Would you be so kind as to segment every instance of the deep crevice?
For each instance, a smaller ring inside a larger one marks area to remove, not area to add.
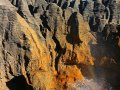
[[[68,2],[67,1],[62,5],[62,9],[66,9],[68,6]]]
[[[9,40],[9,33],[7,32],[5,32],[5,39],[6,41]]]
[[[34,7],[32,5],[28,5],[29,10],[32,15],[34,16],[34,10],[33,12]]]
[[[55,26],[54,33],[52,38],[56,44],[56,46],[55,50],[58,54],[58,55],[55,59],[55,68],[58,73],[58,66],[59,60],[62,54],[65,54],[66,50],[66,48],[62,48],[59,42],[56,37],[57,27],[58,26]],[[56,22],[56,24],[57,24],[57,23]]]
[[[80,1],[79,10],[80,12],[83,16],[83,11],[84,11],[88,3],[87,0],[85,1],[80,0],[82,1]]]
[[[16,43],[18,48],[22,48],[21,44],[20,43]]]
[[[114,12],[112,8],[110,8],[110,15],[109,22],[112,22]]]
[[[11,66],[9,66],[9,72],[12,76],[13,74],[13,72]]]
[[[57,3],[57,0],[54,0],[53,3]]]
[[[48,18],[45,11],[44,14],[40,16],[40,18],[42,21],[43,26],[49,30],[50,32],[51,30],[51,29],[48,24],[48,21],[47,20]]]
[[[17,7],[18,7],[19,3],[19,0],[12,0],[11,3],[12,4]],[[15,2],[15,3],[14,4],[14,2]]]
[[[75,0],[73,1],[71,1],[69,7],[73,8],[75,4]]]
[[[26,70],[27,68],[30,60],[29,57],[27,55],[24,55],[25,65]]]
[[[60,50],[59,51],[58,55],[55,59],[55,68],[57,72],[59,72],[58,69],[58,65],[60,57],[65,54],[66,50],[66,48],[64,48]]]
[[[58,54],[58,55],[55,59],[55,68],[58,73],[58,64],[60,56],[61,56],[60,51],[61,49],[62,51],[62,49],[59,42],[55,36],[54,34],[52,38],[56,44],[56,46],[55,50]]]
[[[43,37],[46,39],[47,28],[44,28],[41,24],[40,26],[40,32],[41,32]]]
[[[62,48],[59,42],[55,36],[54,34],[52,38],[56,44],[55,52],[56,50],[57,52],[58,53],[60,52],[58,51],[62,49]]]
[[[36,13],[38,12],[39,6],[35,7],[34,6],[33,12]]]
[[[30,84],[29,86],[24,76],[22,75],[18,76],[16,76],[12,79],[10,81],[6,82],[7,87],[11,90],[33,90],[33,88]]]
[[[35,7],[32,5],[28,5],[29,10],[32,16],[33,14],[33,17],[35,12],[36,14],[39,8],[39,6]]]
[[[32,84],[31,80],[30,79],[30,74],[26,73],[29,83]]]
[[[60,8],[62,1],[62,0],[59,0],[58,5]]]

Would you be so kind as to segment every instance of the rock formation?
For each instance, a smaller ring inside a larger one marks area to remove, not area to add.
[[[116,1],[112,0],[102,0],[102,3],[98,0],[93,1],[89,0],[32,0],[0,0],[0,61],[0,89],[3,90],[70,90],[69,84],[74,84],[76,80],[84,80],[85,77],[89,78],[102,77],[104,76],[109,82],[117,90],[119,90],[119,82],[120,78],[118,77],[120,73],[119,70],[120,69],[119,64],[120,54],[119,56],[120,48],[120,36],[119,13],[119,7],[120,5],[119,0]],[[98,71],[99,67],[101,70],[100,72]],[[116,82],[112,82],[113,80],[117,80]],[[111,74],[111,79],[109,75],[109,74]],[[102,71],[104,68],[105,72]]]

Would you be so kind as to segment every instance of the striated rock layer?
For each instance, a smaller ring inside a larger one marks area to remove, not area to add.
[[[104,9],[111,9],[111,7],[114,3],[110,1],[109,7],[105,6],[104,2],[95,1],[91,1],[85,2],[77,0],[0,0],[0,61],[0,89],[3,90],[70,90],[69,84],[73,84],[77,80],[84,80],[85,77],[90,78],[104,77],[115,87],[119,90],[119,79],[118,75],[120,74],[119,69],[119,58],[120,60],[119,53],[120,46],[119,25],[115,21],[114,15],[110,13],[111,17],[105,19],[104,21],[101,17],[97,18],[99,16],[105,15],[106,13]],[[113,77],[118,77],[116,83],[111,81],[116,80],[116,79]],[[117,5],[119,8],[119,3],[117,0]],[[112,25],[116,27],[116,29],[112,27]],[[106,32],[110,30],[110,33]],[[114,74],[111,72],[115,71]],[[110,23],[115,23],[115,25]],[[99,73],[99,68],[101,69]],[[104,73],[103,68],[105,71]]]

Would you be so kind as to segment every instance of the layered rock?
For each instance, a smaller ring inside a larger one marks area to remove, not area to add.
[[[1,90],[45,90],[60,90],[71,89],[68,84],[73,84],[77,80],[83,80],[86,76],[87,78],[104,77],[114,86],[119,85],[118,81],[111,83],[114,79],[115,75],[118,77],[119,73],[119,48],[120,46],[119,25],[115,25],[111,24],[112,22],[118,23],[118,21],[116,22],[115,12],[114,10],[118,10],[119,4],[117,0],[117,7],[118,8],[113,8],[116,4],[116,2],[113,2],[110,0],[106,4],[105,0],[101,2],[98,0],[94,1],[74,0],[5,0],[0,1],[0,33],[1,41],[0,39],[1,44],[0,55],[0,68],[1,72],[0,77],[0,86]],[[98,72],[99,68],[103,70],[105,68],[106,72],[102,71]],[[112,74],[113,70],[109,71],[113,68],[115,72],[115,74]],[[111,79],[108,74],[111,74],[113,78]],[[114,29],[111,25],[115,26]],[[114,11],[114,14],[112,13]]]
[[[81,71],[78,67],[79,64],[93,65],[93,59],[90,52],[90,48],[88,44],[91,39],[93,39],[93,37],[90,33],[88,24],[84,22],[82,16],[75,10],[71,8],[69,8],[63,11],[57,4],[52,3],[48,4],[45,10],[43,8],[43,13],[39,13],[40,11],[39,12],[40,6],[38,9],[38,13],[33,13],[33,15],[32,15],[30,10],[31,10],[29,6],[30,2],[24,1],[20,0],[22,1],[12,1],[12,4],[16,6],[18,8],[17,9],[9,3],[7,7],[5,4],[2,4],[0,8],[1,28],[1,73],[0,78],[1,76],[1,81],[0,85],[2,90],[13,89],[23,89],[30,90],[34,89],[36,90],[41,89],[45,90],[58,89],[58,88],[63,89],[68,89],[67,84],[72,83],[73,83],[77,80],[82,80],[84,77]],[[33,8],[37,7],[42,4],[41,3],[41,1],[39,5]],[[87,25],[85,28],[81,27],[85,25]],[[22,83],[21,86],[18,84]],[[46,3],[48,2],[44,1],[42,1]],[[87,37],[84,36],[87,35]],[[11,6],[13,7],[8,7]]]

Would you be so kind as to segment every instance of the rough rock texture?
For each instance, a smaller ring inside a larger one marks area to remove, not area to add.
[[[119,21],[115,21],[118,20],[119,16],[114,16],[119,14],[119,7],[120,6],[118,0],[115,2],[111,0],[103,0],[100,3],[99,0],[93,1],[87,0],[89,1],[69,0],[0,0],[0,60],[0,89],[3,90],[61,90],[70,89],[69,84],[73,84],[77,80],[83,80],[85,76],[86,78],[104,77],[118,90],[119,90],[119,84],[120,78],[118,77],[120,73],[119,68],[120,70],[119,64],[120,54],[119,56],[120,48],[120,28]],[[99,68],[102,69],[98,72]],[[118,6],[115,9],[114,6]],[[117,80],[114,83],[113,80]],[[105,71],[104,73],[103,68]]]
[[[89,28],[88,24],[84,22],[82,17],[78,12],[71,8],[66,9],[64,12],[64,16],[63,17],[63,12],[61,8],[55,4],[51,2],[48,6],[47,4],[46,10],[42,9],[43,13],[39,11],[40,7],[38,8],[38,13],[33,13],[30,8],[33,7],[28,5],[31,2],[27,2],[27,0],[15,1],[13,0],[12,3],[14,5],[18,8],[16,10],[9,2],[7,7],[4,3],[0,7],[0,15],[1,23],[0,21],[1,29],[1,41],[1,76],[0,74],[1,80],[0,84],[2,90],[13,89],[17,90],[20,89],[33,90],[31,89],[40,90],[38,89],[47,90],[56,89],[60,88],[61,89],[70,88],[66,86],[69,83],[74,83],[75,80],[81,80],[84,78],[80,70],[77,66],[80,63],[93,65],[93,59],[90,52],[90,48],[88,44],[91,39],[93,38],[91,34],[89,32]],[[47,2],[43,1],[44,7]],[[83,27],[85,24],[88,26],[84,28]],[[38,4],[37,8],[39,6],[39,2],[35,2]],[[84,37],[84,34],[88,35],[86,36],[88,37]],[[22,86],[18,85],[22,82]],[[40,2],[41,7],[42,2]]]

